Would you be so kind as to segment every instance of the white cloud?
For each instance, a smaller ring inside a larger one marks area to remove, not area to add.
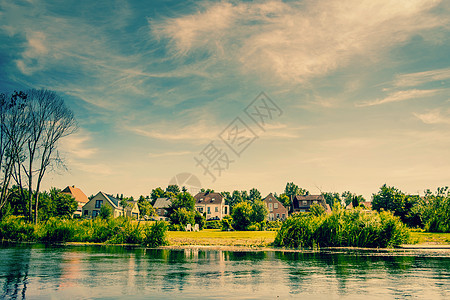
[[[73,159],[74,158],[85,159],[90,158],[98,152],[98,148],[88,146],[92,139],[89,133],[83,130],[79,130],[79,131],[73,134],[63,138],[61,141],[61,149],[65,152],[69,153]]]
[[[424,113],[413,113],[415,117],[422,121],[423,123],[428,124],[450,124],[450,114],[448,110],[446,113],[442,113],[442,109],[435,109],[433,110],[429,110],[428,112]]]
[[[388,103],[404,101],[413,99],[424,98],[433,96],[443,90],[441,89],[421,90],[413,89],[411,90],[397,91],[390,94],[387,97],[370,101],[362,102],[355,105],[360,107],[380,105]]]
[[[173,151],[175,152],[171,152],[155,153],[149,153],[148,156],[152,158],[166,157],[179,156],[180,156],[192,154],[195,152],[187,151]]]
[[[439,0],[384,1],[339,0],[291,2],[272,1],[231,4],[227,2],[209,3],[202,6],[199,11],[193,14],[157,21],[150,21],[150,26],[154,35],[170,39],[171,50],[178,56],[197,51],[210,53],[209,61],[220,59],[242,65],[241,72],[248,73],[264,74],[273,80],[273,76],[286,82],[303,82],[311,78],[324,75],[356,61],[361,63],[377,60],[389,48],[425,30],[448,24],[448,17],[433,15],[430,10],[440,4]]]
[[[408,87],[417,86],[426,83],[436,81],[442,81],[450,79],[450,68],[445,68],[443,69],[439,69],[421,72],[397,75],[393,84],[394,86],[399,87]]]

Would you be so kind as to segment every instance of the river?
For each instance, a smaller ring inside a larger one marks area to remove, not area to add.
[[[0,244],[0,299],[188,299],[298,299],[402,299],[407,298],[430,299],[450,299],[450,252],[435,250],[422,251],[406,250],[362,250],[304,251],[299,252],[281,251],[225,251],[200,248],[180,249],[150,249],[113,246],[64,246]]]

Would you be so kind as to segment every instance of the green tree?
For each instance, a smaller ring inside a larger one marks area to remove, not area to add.
[[[422,212],[423,222],[427,231],[432,232],[450,232],[450,192],[448,187],[441,187],[433,194],[429,189],[425,193],[425,200],[422,204]]]
[[[289,199],[289,207],[291,206],[293,197],[297,195],[309,195],[309,191],[306,190],[298,187],[297,185],[292,182],[288,182],[285,187],[284,193]]]
[[[289,197],[286,194],[282,193],[278,198],[278,199],[283,205],[284,206],[289,209],[291,205],[291,201]]]
[[[139,198],[138,203],[139,210],[141,215],[144,216],[152,216],[156,215],[156,211],[148,200],[141,195]]]
[[[233,210],[235,205],[244,201],[241,194],[238,190],[234,190],[230,198],[229,199],[228,203],[230,207],[230,211],[232,211]]]
[[[252,222],[251,220],[253,211],[252,207],[248,202],[244,201],[239,203],[234,206],[232,213],[233,223],[232,225],[234,229],[239,230],[246,230],[248,227]]]
[[[252,188],[249,193],[249,199],[252,203],[253,202],[257,200],[261,200],[261,194],[258,189],[254,188]]]
[[[252,210],[251,219],[252,223],[260,223],[264,221],[268,215],[269,212],[267,207],[265,203],[263,201],[259,200],[255,200],[252,204]]]
[[[170,185],[166,188],[166,192],[171,192],[175,194],[176,196],[179,192],[180,194],[180,189],[178,185]]]
[[[341,202],[340,194],[338,193],[324,192],[326,193],[322,193],[322,194],[324,198],[326,203],[332,208],[335,202],[338,201],[340,204]]]
[[[76,210],[78,206],[78,202],[75,199],[75,198],[70,195],[62,193],[60,189],[52,188],[50,191],[50,195],[51,199],[55,206],[55,214],[53,214],[57,217],[64,218],[71,218]]]
[[[101,218],[106,220],[111,218],[113,213],[112,210],[112,208],[108,205],[102,205],[100,209],[99,215]]]
[[[125,211],[129,206],[129,204],[127,200],[127,198],[124,198],[120,200],[119,203],[122,208],[122,212],[124,217],[126,216]]]
[[[159,198],[165,197],[164,196],[164,191],[161,187],[157,187],[157,188],[152,190],[151,194],[151,198],[152,200],[151,204],[154,205],[155,201]]]

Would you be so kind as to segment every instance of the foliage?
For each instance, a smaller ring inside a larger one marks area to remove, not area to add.
[[[334,204],[336,201],[340,203],[341,203],[341,201],[340,194],[338,193],[324,192],[326,193],[322,193],[322,194],[324,198],[326,203],[332,208]]]
[[[161,187],[157,187],[157,188],[152,190],[151,194],[151,198],[152,200],[151,204],[154,205],[154,204],[158,198],[160,198],[164,197],[165,192],[164,191]]]
[[[178,185],[169,185],[166,189],[166,193],[172,193],[176,195],[178,195],[180,193],[180,189]]]
[[[221,221],[221,227],[223,231],[228,231],[233,230],[233,229],[232,225],[233,221],[232,217],[229,215],[227,215],[223,217]]]
[[[325,209],[322,205],[318,204],[314,204],[310,206],[310,212],[315,216],[320,216],[324,214],[325,214]]]
[[[373,209],[379,211],[384,210],[393,212],[394,216],[399,216],[402,221],[410,227],[423,226],[420,215],[421,211],[419,207],[421,204],[420,197],[412,195],[407,195],[402,192],[394,187],[390,187],[385,184],[380,188],[380,191],[378,193],[373,195],[372,205]]]
[[[278,197],[278,201],[280,201],[283,205],[285,207],[289,209],[290,205],[291,205],[291,201],[289,197],[285,194],[283,193]]]
[[[0,221],[0,239],[19,241],[27,241],[52,243],[59,242],[103,242],[117,244],[127,243],[148,245],[154,247],[167,244],[167,239],[166,235],[167,227],[164,222],[156,222],[152,227],[147,221],[144,225],[138,222],[137,224],[129,219],[121,217],[108,219],[96,218],[93,220],[61,219],[53,217],[36,225],[25,221],[23,217],[9,216]]]
[[[141,195],[139,198],[138,203],[138,205],[141,217],[142,216],[148,216],[148,217],[157,215],[156,214],[156,210],[153,207],[150,202]]]
[[[195,224],[195,215],[196,215],[195,211],[190,211],[183,207],[175,209],[170,215],[169,218],[172,224],[178,224],[184,226],[188,225],[186,224],[191,224],[191,225]]]
[[[199,225],[199,230],[202,230],[204,227],[206,223],[205,216],[199,212],[197,211],[195,211],[194,219],[194,223]]]
[[[222,224],[220,220],[208,220],[210,221],[206,221],[206,226],[205,224],[206,229],[220,229],[222,228]]]
[[[450,192],[447,186],[444,188],[438,188],[434,194],[427,190],[425,197],[425,203],[422,210],[423,219],[425,226],[425,230],[429,232],[435,232],[450,233]]]
[[[268,215],[269,212],[267,207],[265,203],[263,201],[259,200],[255,200],[252,204],[252,208],[251,221],[253,223],[259,223],[263,222]]]
[[[73,214],[76,210],[78,206],[77,201],[70,195],[62,193],[60,189],[51,188],[49,193],[45,192],[41,193],[40,197],[40,203],[39,210],[40,220],[47,220],[52,217],[65,218],[71,218]]]
[[[306,190],[301,188],[297,185],[292,182],[288,182],[285,187],[284,193],[288,198],[288,203],[283,202],[283,203],[285,206],[286,207],[290,207],[292,203],[292,198],[297,195],[309,195],[309,191]]]
[[[253,188],[249,191],[249,200],[252,202],[256,201],[261,200],[261,193],[257,190],[259,189]]]
[[[143,232],[143,237],[142,244],[148,247],[155,247],[168,245],[167,234],[167,226],[165,222],[163,221],[156,221],[154,224],[150,225],[146,224],[144,227]]]
[[[246,230],[249,225],[251,225],[252,221],[252,216],[253,210],[251,205],[247,202],[241,202],[237,204],[236,204],[232,212],[233,223],[232,224],[233,228],[237,230]]]
[[[274,246],[296,248],[313,247],[340,247],[344,246],[369,247],[390,247],[404,243],[408,240],[408,232],[404,224],[390,212],[372,213],[367,213],[360,209],[345,210],[336,208],[329,216],[325,214],[318,216],[309,213],[295,214],[290,217],[284,222],[275,239]]]
[[[108,205],[102,205],[100,209],[99,214],[100,218],[107,220],[111,218],[113,214],[112,208]]]

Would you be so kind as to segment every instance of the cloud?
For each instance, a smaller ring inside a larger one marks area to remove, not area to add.
[[[194,152],[188,151],[173,151],[175,152],[171,152],[155,153],[149,153],[148,156],[152,158],[167,157],[177,156],[181,156],[191,154],[195,153]]]
[[[418,86],[428,82],[450,80],[450,68],[445,68],[443,69],[439,69],[421,72],[397,75],[394,81],[393,85],[397,87],[407,87]]]
[[[442,91],[442,89],[421,90],[414,89],[408,90],[397,91],[390,94],[386,97],[381,99],[377,99],[372,101],[361,102],[355,105],[360,107],[380,105],[383,104],[395,102],[405,101],[413,99],[431,97]]]
[[[423,113],[413,113],[413,115],[424,123],[427,124],[450,124],[450,112],[448,111],[444,113],[443,114],[442,109],[436,109],[432,110],[427,111],[429,112]]]
[[[174,56],[182,57],[194,53],[207,53],[205,60],[214,61],[223,60],[240,67],[243,74],[262,74],[273,80],[274,77],[281,81],[294,83],[303,82],[315,77],[320,77],[357,61],[364,63],[377,60],[391,47],[398,44],[423,31],[449,24],[446,16],[433,14],[431,10],[442,1],[434,0],[392,1],[330,0],[327,1],[314,1],[292,2],[271,1],[244,3],[214,2],[201,4],[198,11],[192,14],[159,20],[150,20],[149,24],[153,34],[159,38],[166,38],[169,42],[169,47]]]
[[[89,133],[83,130],[79,130],[79,131],[73,134],[63,138],[61,141],[61,149],[65,152],[69,153],[72,158],[85,159],[90,158],[98,152],[98,148],[88,146],[89,142],[93,139],[92,138]]]

